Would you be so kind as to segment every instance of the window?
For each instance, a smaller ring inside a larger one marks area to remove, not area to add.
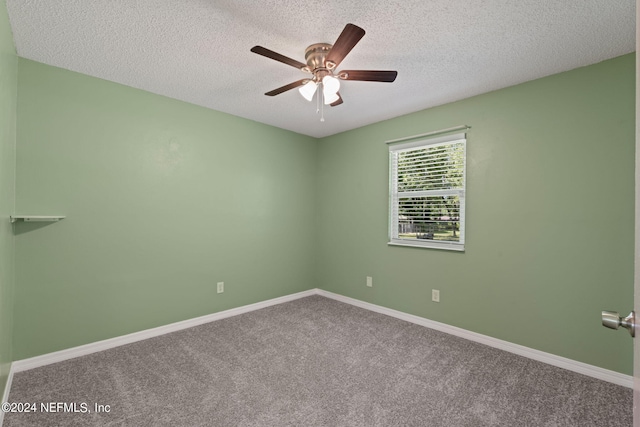
[[[466,134],[450,135],[410,142],[390,145],[390,245],[399,245],[446,249],[464,251],[465,221],[464,223]]]

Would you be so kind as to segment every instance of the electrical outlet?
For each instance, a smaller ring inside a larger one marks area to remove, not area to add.
[[[432,289],[432,301],[435,302],[440,302],[440,291],[435,289]]]
[[[373,281],[371,276],[367,276],[366,279],[366,286],[369,287],[373,287]]]
[[[217,293],[223,293],[224,291],[224,282],[218,282],[217,285]]]

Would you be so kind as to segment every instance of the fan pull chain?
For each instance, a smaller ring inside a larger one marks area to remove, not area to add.
[[[321,91],[319,90],[320,86],[320,84],[318,84],[316,90],[316,100],[317,104],[316,109],[316,114],[318,114],[320,110],[320,96]]]

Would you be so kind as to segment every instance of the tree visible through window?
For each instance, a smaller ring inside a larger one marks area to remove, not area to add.
[[[448,136],[390,146],[391,208],[390,243],[396,244],[464,250],[464,205],[466,141],[464,133]]]

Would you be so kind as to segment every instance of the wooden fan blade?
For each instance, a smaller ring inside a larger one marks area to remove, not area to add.
[[[365,34],[365,30],[353,24],[348,23],[343,30],[326,57],[325,62],[333,64],[330,68],[334,68],[338,66],[346,56],[360,40]]]
[[[305,84],[310,80],[308,79],[302,79],[297,81],[281,87],[273,90],[269,92],[265,93],[265,95],[270,96],[274,96],[282,93]]]
[[[337,106],[343,103],[343,100],[339,92],[337,94],[339,98],[339,99],[330,104],[331,107]]]
[[[308,66],[305,64],[290,58],[268,49],[261,46],[254,46],[251,50],[251,52],[264,56],[294,67],[300,69]]]
[[[338,78],[345,80],[367,81],[382,82],[394,82],[397,76],[397,71],[390,71],[368,70],[343,70],[338,73]]]

